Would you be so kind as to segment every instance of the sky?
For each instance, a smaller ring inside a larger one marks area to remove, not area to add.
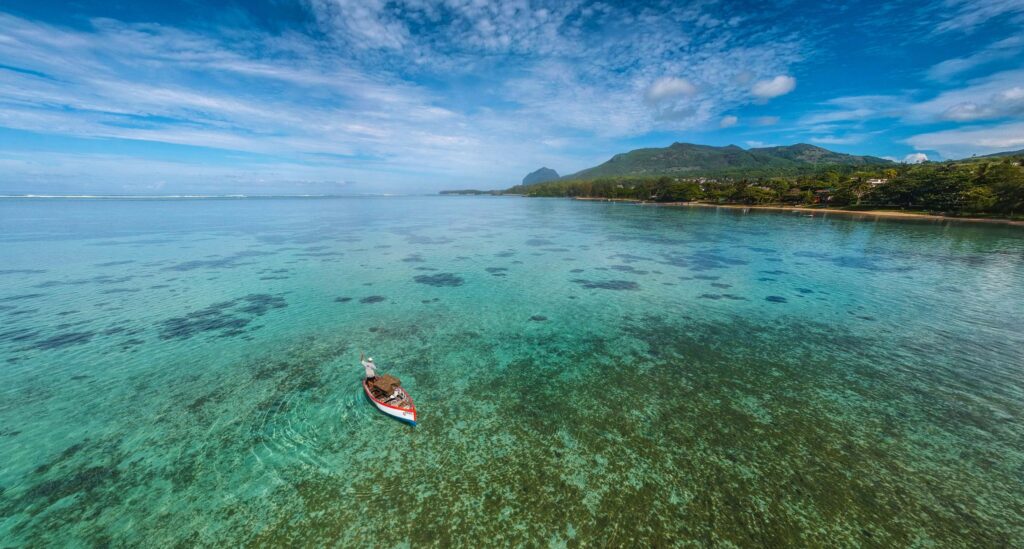
[[[98,1],[5,0],[0,6],[0,194],[320,194],[429,193],[452,188],[505,188],[543,165],[564,175],[601,163],[619,152],[680,142],[749,147],[809,143],[842,152],[880,156],[907,162],[958,158],[1024,148],[1024,0],[841,2],[637,2],[424,0]]]

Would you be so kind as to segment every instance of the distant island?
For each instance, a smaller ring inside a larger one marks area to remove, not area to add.
[[[543,168],[528,175],[522,184],[504,190],[486,191],[446,191],[441,194],[513,194],[538,197],[567,197],[629,200],[660,203],[695,202],[757,206],[797,206],[846,209],[894,209],[953,215],[995,216],[1014,218],[1024,213],[1024,151],[1011,151],[955,161],[904,164],[877,157],[850,155],[807,144],[746,149],[733,145],[722,147],[674,142],[670,147],[640,149],[617,155],[600,165],[560,178],[527,183],[538,175],[547,176],[556,171]]]

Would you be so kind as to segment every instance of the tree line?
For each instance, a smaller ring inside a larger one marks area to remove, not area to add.
[[[929,162],[913,165],[897,165],[870,171],[847,171],[840,168],[825,168],[816,174],[792,177],[732,178],[725,179],[677,178],[666,176],[641,176],[603,177],[591,180],[560,180],[526,186],[513,187],[506,192],[531,196],[608,198],[664,202],[681,202],[696,201],[758,205],[775,204],[798,204],[856,208],[860,207],[909,209],[956,214],[991,214],[1012,216],[1024,213],[1024,155],[945,162]]]

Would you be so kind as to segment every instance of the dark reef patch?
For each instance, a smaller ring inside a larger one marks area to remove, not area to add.
[[[386,301],[386,297],[378,295],[372,295],[360,299],[359,302],[365,304],[371,304]]]
[[[0,342],[17,342],[31,340],[38,336],[40,332],[34,329],[25,327],[27,328],[19,328],[11,329],[0,332]]]
[[[37,288],[45,288],[63,286],[74,286],[90,284],[117,284],[126,282],[132,280],[135,276],[124,276],[116,277],[108,275],[100,275],[83,279],[76,279],[60,281],[54,280],[45,281],[33,286]]]
[[[568,271],[571,273],[581,273],[585,271],[585,269],[578,268]]]
[[[635,282],[632,281],[620,280],[595,281],[583,279],[573,279],[572,282],[578,284],[584,288],[589,289],[622,290],[635,290],[639,289],[639,285]]]
[[[93,332],[68,332],[37,341],[26,349],[45,350],[53,350],[86,343],[91,340],[95,333]]]
[[[353,297],[336,297],[333,302],[342,303],[346,303],[352,301]]]
[[[769,302],[776,303],[786,303],[787,299],[785,297],[772,295],[766,297],[765,300]]]
[[[294,254],[294,256],[299,257],[316,257],[323,258],[342,257],[345,255],[343,252],[331,251],[325,251],[323,252],[303,252]]]
[[[717,250],[703,250],[691,254],[669,253],[665,253],[661,254],[663,260],[658,262],[667,265],[678,267],[686,268],[692,271],[701,271],[717,269],[725,269],[733,266],[746,265],[747,261],[733,258],[723,255]]]
[[[437,287],[451,287],[460,286],[464,283],[464,279],[453,273],[440,273],[433,275],[418,275],[413,278],[415,282]]]
[[[24,300],[29,299],[34,299],[40,297],[42,297],[46,294],[36,293],[31,294],[25,294],[9,296],[0,298],[0,302],[7,302]]]
[[[6,275],[25,274],[42,274],[48,271],[43,270],[33,269],[0,269],[0,276]]]
[[[797,288],[797,291],[802,294],[810,294],[814,293],[814,290],[806,288]]]
[[[694,275],[692,278],[694,279],[711,281],[720,279],[720,277],[719,276],[707,275]]]
[[[183,316],[167,319],[158,324],[161,339],[187,339],[200,334],[210,332],[219,332],[220,336],[229,337],[240,334],[257,317],[262,316],[273,309],[285,308],[287,304],[283,297],[266,294],[250,294],[243,297],[213,304],[205,308],[190,312]]]
[[[735,301],[746,300],[744,297],[733,294],[718,294],[705,293],[697,297],[704,299],[718,300],[723,299],[731,300]]]
[[[626,253],[618,253],[618,254],[609,255],[609,259],[615,259],[619,260],[624,263],[632,263],[640,261],[653,261],[653,258]]]
[[[529,318],[530,321],[537,322],[541,322],[546,321],[549,319],[545,316],[541,315],[534,315]]]
[[[267,252],[247,250],[230,255],[211,259],[189,261],[166,267],[163,270],[184,272],[199,269],[210,269],[233,268],[244,265],[251,264],[242,260],[249,258],[274,255],[274,252]]]
[[[525,241],[525,245],[535,247],[552,246],[556,244],[549,240],[538,238],[532,238],[534,239],[529,239]]]
[[[719,283],[715,282],[717,283],[711,283],[711,286],[716,288],[725,289],[730,288],[732,284],[723,283]]]
[[[630,265],[612,265],[609,269],[621,272],[625,272],[638,275],[645,275],[649,273],[649,271],[636,269]]]
[[[409,235],[406,239],[408,243],[413,244],[429,245],[436,244],[448,244],[454,242],[453,239],[446,237],[430,237],[415,235]]]
[[[914,268],[909,266],[901,267],[887,267],[880,263],[886,259],[882,257],[869,255],[861,256],[856,256],[846,255],[834,256],[830,253],[809,251],[799,251],[792,254],[796,257],[809,258],[829,262],[838,267],[844,268],[859,269],[874,272],[895,272],[900,273],[914,270]]]
[[[413,253],[400,260],[403,262],[412,263],[419,263],[426,262],[426,258],[425,260],[420,253]]]
[[[243,301],[241,308],[236,309],[240,312],[257,316],[262,316],[272,309],[277,309],[284,308],[288,305],[283,297],[266,294],[250,294],[240,299]]]

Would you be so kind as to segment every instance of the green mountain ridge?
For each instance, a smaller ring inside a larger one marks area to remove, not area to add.
[[[1005,157],[1020,156],[1024,156],[1024,149],[1014,151],[1007,151],[990,154],[986,155],[978,156],[975,158],[996,158]],[[963,160],[971,160],[969,158]]]
[[[726,177],[731,176],[762,177],[806,174],[816,172],[827,166],[835,166],[841,170],[848,171],[863,167],[874,167],[896,164],[889,160],[871,156],[860,156],[834,152],[824,148],[802,143],[793,145],[744,149],[735,145],[721,147],[677,142],[667,147],[639,149],[616,155],[603,164],[563,177],[562,180],[581,180],[612,176],[642,176],[665,175],[677,177]]]

